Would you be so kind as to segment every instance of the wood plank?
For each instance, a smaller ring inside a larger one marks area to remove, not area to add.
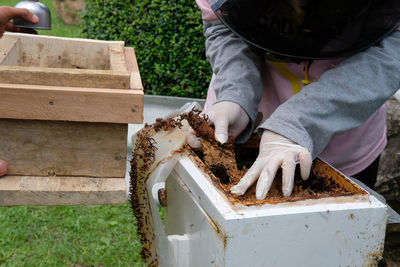
[[[35,85],[3,84],[0,83],[0,118],[23,119],[50,120],[96,122],[127,123],[142,123],[143,119],[143,108],[144,100],[143,91],[135,90],[111,89],[82,88],[72,87],[59,87]]]
[[[125,47],[125,54],[127,69],[131,72],[130,87],[131,90],[139,90],[143,91],[143,87],[140,74],[138,65],[136,57],[134,50],[134,48],[130,47]]]
[[[126,202],[125,179],[121,178],[117,179],[113,178],[98,178],[76,177],[43,177],[21,176],[6,176],[0,179],[0,206],[7,206],[60,205],[78,205],[83,204],[87,205],[108,204],[120,204]]]
[[[122,51],[125,43],[121,41],[103,41],[86,39],[55,37],[51,36],[35,35],[16,33],[5,33],[5,36],[17,36],[20,40],[21,57],[20,66],[30,66],[56,68],[98,69],[109,70],[110,66],[109,46],[120,46]]]
[[[125,59],[124,47],[110,45],[109,49],[110,59],[110,70],[126,71],[127,73],[127,68],[126,64]],[[128,87],[127,89],[129,89],[129,84]]]
[[[77,176],[118,178],[126,175],[126,157],[128,124],[70,122],[29,120],[0,119],[0,158],[9,162],[9,175],[54,176]]]
[[[103,88],[130,89],[130,74],[128,71],[108,70],[71,69],[61,68],[48,68],[36,67],[14,66],[0,66],[0,83],[19,84],[47,85],[52,86],[86,87],[93,88]]]
[[[9,36],[4,36],[4,37],[0,39],[0,65],[18,65],[19,59],[19,40],[17,37]]]

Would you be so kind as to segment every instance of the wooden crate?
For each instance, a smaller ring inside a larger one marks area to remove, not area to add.
[[[0,179],[0,205],[51,205],[119,203],[125,202],[125,184],[127,133],[128,123],[141,123],[143,119],[143,90],[137,63],[133,48],[125,48],[123,42],[113,42],[6,33],[0,41],[0,158],[9,162],[9,175]]]

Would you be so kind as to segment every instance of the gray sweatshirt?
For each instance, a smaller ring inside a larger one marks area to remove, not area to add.
[[[359,126],[364,122],[391,96],[400,88],[400,32],[396,31],[376,45],[345,60],[336,67],[323,73],[318,81],[307,86],[298,93],[282,104],[276,110],[259,128],[267,129],[287,137],[306,148],[311,152],[314,158],[318,156],[333,136],[350,130]],[[238,138],[238,142],[243,142],[248,139],[254,127],[254,123],[257,115],[257,106],[261,98],[263,88],[261,80],[261,74],[263,58],[255,54],[248,44],[235,35],[225,26],[220,22],[204,22],[204,30],[206,38],[206,53],[216,77],[213,85],[217,96],[217,102],[230,101],[239,104],[249,115],[251,122],[247,128]]]

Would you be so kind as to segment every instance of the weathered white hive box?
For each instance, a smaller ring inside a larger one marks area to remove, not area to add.
[[[155,231],[155,242],[158,266],[257,266],[261,267],[268,266],[376,266],[383,251],[387,211],[386,206],[361,188],[323,162],[318,160],[313,165],[312,174],[319,177],[329,177],[342,187],[347,193],[329,197],[325,196],[306,198],[256,201],[236,200],[224,191],[215,176],[208,172],[196,156],[190,155],[179,159],[166,179],[161,179],[167,171],[156,171],[147,182],[147,191],[153,193],[149,196]],[[157,192],[161,187],[166,189],[166,209],[164,223],[157,212],[158,199]]]
[[[143,119],[143,90],[138,67],[133,48],[124,48],[124,42],[114,42],[6,33],[0,41],[0,158],[9,162],[9,174],[0,179],[0,205],[49,205],[122,203],[126,201],[125,186],[127,135],[128,123],[141,123]]]

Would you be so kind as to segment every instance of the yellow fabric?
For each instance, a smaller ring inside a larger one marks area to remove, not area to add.
[[[286,63],[282,62],[273,62],[272,60],[271,64],[277,69],[279,73],[285,77],[290,83],[294,94],[297,94],[301,89],[301,85],[299,79],[286,67]],[[303,87],[308,85],[312,83],[309,79],[308,75],[309,65],[309,61],[305,61],[305,77],[301,82],[303,85]]]
[[[305,61],[304,63],[305,67],[305,79],[302,80],[303,86],[306,86],[312,83],[309,79],[308,73],[309,69],[309,61]]]
[[[279,73],[289,80],[290,83],[294,94],[297,94],[301,89],[300,83],[298,78],[286,67],[286,63],[282,62],[271,62],[272,65],[277,69]]]

